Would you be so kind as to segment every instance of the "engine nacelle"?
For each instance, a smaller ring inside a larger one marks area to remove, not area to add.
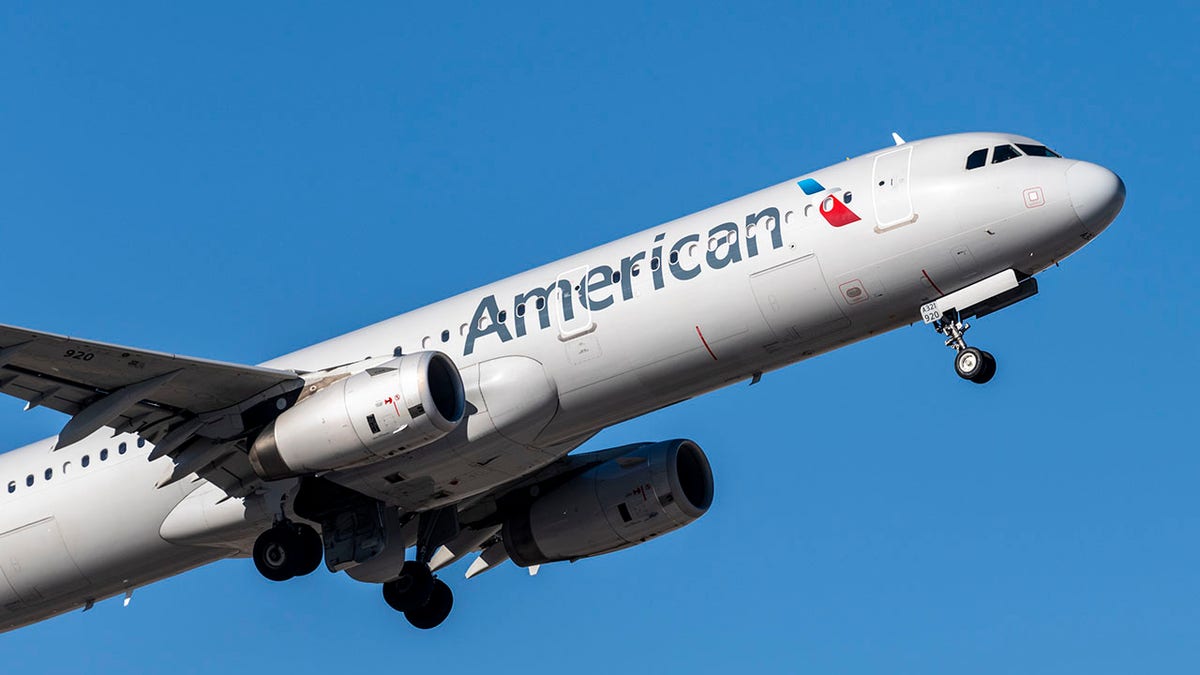
[[[623,549],[687,525],[704,514],[711,504],[713,496],[713,477],[707,458],[696,444],[687,440],[673,440],[641,446],[624,455],[607,461],[571,479],[532,501],[528,508],[508,517],[503,527],[502,538],[509,557],[517,564],[525,567],[554,561],[579,559]]]
[[[464,388],[459,372],[450,358],[443,353],[428,351],[398,357],[337,381],[302,400],[291,409],[284,412],[265,428],[251,447],[249,458],[256,473],[266,481],[341,468],[385,458],[433,442],[454,430],[463,417],[465,406]]]

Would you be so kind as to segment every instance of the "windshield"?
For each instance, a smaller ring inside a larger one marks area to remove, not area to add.
[[[1022,144],[1018,143],[1017,146],[1023,153],[1029,156],[1040,157],[1048,157],[1061,158],[1061,156],[1045,146],[1039,145]]]

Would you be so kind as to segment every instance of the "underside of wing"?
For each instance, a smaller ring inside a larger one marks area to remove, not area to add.
[[[253,475],[245,461],[244,437],[295,401],[303,382],[297,373],[161,353],[0,325],[0,392],[26,401],[26,409],[41,406],[72,416],[60,433],[56,448],[68,446],[107,426],[121,433],[136,433],[156,445],[152,458],[169,454],[176,458],[176,472],[188,468],[187,474],[206,468],[218,484],[242,485]]]

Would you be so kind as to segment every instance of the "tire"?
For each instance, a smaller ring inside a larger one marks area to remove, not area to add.
[[[434,588],[436,584],[428,565],[412,561],[404,562],[400,575],[397,579],[383,584],[383,596],[388,605],[399,612],[407,612],[422,607],[428,603]]]
[[[444,622],[451,612],[453,605],[453,595],[449,586],[439,579],[434,579],[428,601],[425,605],[405,612],[405,616],[411,625],[419,629],[426,630],[434,628]]]
[[[971,381],[980,384],[988,383],[994,376],[997,370],[997,365],[994,356],[988,352],[982,352],[983,360],[983,366],[979,375]]]
[[[305,576],[317,570],[323,560],[324,554],[324,545],[321,537],[313,527],[303,523],[293,523],[291,527],[291,538],[295,557],[293,569],[293,576]]]
[[[279,582],[291,579],[294,575],[296,552],[293,533],[290,529],[283,527],[272,527],[258,536],[253,548],[253,561],[260,574],[269,580]]]
[[[962,378],[971,381],[978,382],[978,379],[985,370],[985,360],[982,351],[973,347],[969,347],[960,351],[956,354],[954,363],[957,374]]]

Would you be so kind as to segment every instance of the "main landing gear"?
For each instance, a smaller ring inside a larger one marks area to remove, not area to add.
[[[454,537],[458,532],[457,509],[452,507],[421,513],[418,517],[418,524],[416,560],[404,562],[397,579],[383,583],[383,596],[386,603],[395,610],[403,613],[410,624],[419,629],[431,629],[441,624],[449,615],[453,606],[453,595],[449,586],[432,573],[429,563],[437,547]]]
[[[453,594],[447,584],[433,575],[427,562],[408,561],[403,564],[399,578],[383,584],[383,596],[386,603],[395,610],[403,613],[410,624],[419,629],[431,629],[441,624],[448,616],[453,606]]]
[[[937,332],[948,337],[944,343],[956,351],[954,364],[957,374],[962,378],[981,385],[991,380],[997,369],[996,360],[990,353],[967,345],[963,336],[970,326],[961,320],[956,310],[952,310],[942,315],[943,316],[932,324]]]
[[[253,548],[253,560],[256,567],[263,576],[272,581],[285,581],[297,576],[302,576],[312,573],[321,563],[324,549],[321,536],[308,524],[283,521],[262,533],[257,539]]]

